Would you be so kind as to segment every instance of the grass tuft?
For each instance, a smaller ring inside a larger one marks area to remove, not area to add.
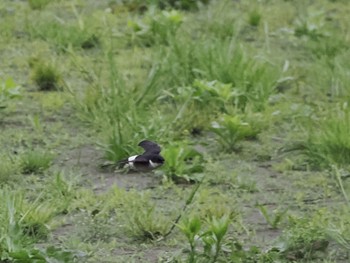
[[[254,10],[249,13],[248,22],[250,26],[254,27],[258,27],[261,21],[262,16],[260,12],[259,11],[259,10],[254,9],[256,10]]]
[[[35,150],[31,150],[22,154],[20,158],[20,164],[22,173],[27,174],[35,173],[36,174],[41,174],[51,166],[54,157],[51,153]]]
[[[38,63],[34,66],[32,74],[32,79],[37,86],[40,91],[54,91],[59,89],[60,88],[60,84],[61,76],[57,69],[52,65],[42,63]]]
[[[52,1],[50,0],[28,0],[29,5],[31,9],[37,10],[41,10],[42,9],[46,6]]]

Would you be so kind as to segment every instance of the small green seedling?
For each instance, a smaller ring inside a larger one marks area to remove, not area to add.
[[[190,218],[184,218],[180,224],[178,224],[178,227],[183,234],[185,235],[190,246],[190,253],[188,262],[195,262],[196,250],[196,240],[198,239],[199,233],[201,229],[201,221],[199,217],[194,217]]]
[[[6,107],[9,101],[11,101],[14,99],[20,98],[21,96],[20,86],[16,84],[12,78],[8,78],[4,80],[2,79],[0,79],[0,110]]]
[[[189,243],[190,247],[188,262],[196,262],[200,259],[206,259],[206,262],[216,263],[223,248],[223,242],[227,233],[230,222],[230,216],[224,214],[221,218],[213,217],[208,220],[208,225],[207,229],[203,229],[202,223],[199,217],[195,216],[190,218],[185,218],[181,223],[177,225],[180,230],[186,237]],[[202,251],[196,249],[203,246],[204,250]]]
[[[266,221],[272,229],[277,229],[285,217],[287,213],[288,209],[278,210],[274,210],[272,215],[271,216],[265,206],[258,204],[256,206],[259,210],[261,214],[262,214]]]

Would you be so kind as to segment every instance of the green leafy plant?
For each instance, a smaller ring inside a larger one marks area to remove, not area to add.
[[[173,144],[166,147],[162,153],[166,161],[163,169],[166,177],[172,180],[181,182],[183,178],[186,181],[194,180],[196,181],[200,178],[195,174],[199,175],[203,171],[204,167],[203,161],[204,163],[203,155],[190,146],[178,144]]]
[[[239,115],[233,116],[227,115],[223,115],[221,119],[217,122],[214,122],[211,129],[217,136],[217,140],[221,147],[228,152],[237,150],[237,142],[246,139],[255,139],[261,130],[261,126],[257,123],[250,123],[243,121]]]
[[[219,218],[214,217],[208,220],[208,227],[204,230],[202,226],[201,220],[197,217],[190,218],[186,218],[177,226],[186,237],[189,243],[190,247],[188,262],[197,262],[197,260],[204,259],[208,262],[217,262],[223,247],[223,242],[229,226],[230,222],[230,216],[225,215]],[[198,245],[203,246],[203,253],[198,250]]]
[[[37,150],[31,150],[22,154],[20,158],[20,164],[22,172],[26,174],[35,173],[42,173],[50,167],[53,160],[54,156],[50,153]]]
[[[244,111],[249,103],[255,111],[262,111],[266,106],[271,95],[275,92],[276,86],[284,82],[286,78],[282,78],[281,69],[277,66],[260,61],[252,58],[241,47],[236,44],[236,39],[220,41],[213,39],[207,39],[199,40],[195,43],[180,39],[171,42],[167,51],[161,50],[162,62],[161,74],[164,79],[166,86],[174,88],[193,85],[195,79],[205,79],[209,87],[212,80],[218,82],[210,85],[215,88],[221,86],[220,92],[231,92],[231,96],[235,97],[236,103],[236,107]],[[229,86],[224,88],[227,83],[233,88],[230,91]],[[218,94],[222,97],[223,93]]]
[[[2,109],[6,107],[9,101],[13,100],[14,99],[20,98],[21,96],[20,86],[19,86],[14,82],[12,78],[7,78],[6,80],[0,79],[0,109]]]
[[[74,253],[72,251],[66,250],[52,246],[50,246],[45,249],[40,250],[35,248],[27,248],[9,253],[9,255],[4,259],[10,260],[14,262],[36,262],[40,263],[49,262],[66,263],[73,262],[75,257]]]
[[[167,11],[163,11],[160,13],[156,13],[154,9],[150,9],[146,16],[141,20],[129,20],[128,25],[131,42],[143,46],[151,46],[155,44],[168,44],[170,39],[174,37],[183,20],[183,15],[175,10]]]
[[[306,21],[302,22],[299,22],[294,31],[295,36],[299,37],[306,36],[315,41],[323,37],[323,35],[319,29],[313,24],[311,24]]]
[[[132,209],[127,209],[126,214],[129,220],[126,226],[129,232],[135,237],[144,240],[155,240],[165,235],[169,224],[168,220],[161,216],[160,212],[156,210],[154,205],[145,204],[147,205],[143,207],[132,205],[130,208]]]
[[[54,252],[50,256],[45,253],[50,251],[50,248],[45,252],[35,249],[33,245],[37,241],[47,237],[48,231],[47,223],[51,220],[54,214],[53,208],[47,203],[42,203],[40,194],[35,200],[31,201],[27,200],[21,191],[15,191],[12,189],[5,188],[0,190],[0,196],[4,203],[0,210],[0,221],[2,226],[0,230],[1,237],[0,240],[0,257],[4,260],[8,260],[22,262],[28,262],[29,258],[38,259],[53,257],[56,257]],[[56,250],[57,253],[60,249],[51,249],[52,251]],[[68,262],[66,261],[57,261],[60,262]]]
[[[266,221],[272,229],[277,229],[285,217],[288,210],[289,209],[278,210],[274,210],[272,216],[269,213],[266,207],[262,205],[258,204],[256,206],[259,210],[261,214],[262,214]]]
[[[298,260],[303,259],[307,260],[312,259],[316,256],[318,252],[324,252],[327,248],[329,244],[330,240],[325,229],[322,224],[325,219],[321,212],[319,214],[314,216],[311,218],[307,218],[289,217],[290,226],[285,229],[276,248],[278,248],[281,253],[281,256],[290,259]]]
[[[184,235],[185,235],[190,246],[190,252],[188,261],[191,262],[195,262],[196,252],[196,242],[199,237],[199,233],[201,229],[202,226],[200,218],[196,217],[191,217],[193,218],[184,218],[178,226],[178,227]]]

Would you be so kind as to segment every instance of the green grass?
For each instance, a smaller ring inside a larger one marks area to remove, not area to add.
[[[53,159],[53,155],[47,152],[43,152],[38,150],[31,150],[33,151],[28,151],[22,154],[20,158],[20,166],[23,173],[26,174],[36,173],[38,174],[42,173],[50,167],[52,163]]]
[[[48,0],[29,0],[28,2],[30,7],[35,10],[39,10],[42,9],[52,1]]]
[[[61,78],[60,74],[55,67],[51,65],[46,65],[41,63],[37,63],[34,67],[32,75],[32,79],[40,91],[54,91],[59,89],[60,87],[60,82]]]
[[[345,0],[293,1],[276,0],[264,1],[196,1],[192,0],[160,1],[91,1],[20,1],[2,0],[0,4],[1,58],[0,75],[0,199],[4,202],[0,209],[0,259],[7,262],[210,262],[348,262],[350,238],[349,217],[349,105],[349,6]],[[151,173],[139,173],[101,169],[101,164],[112,163],[143,151],[137,144],[143,139],[154,140],[161,145],[166,164]]]
[[[40,20],[27,25],[27,30],[30,35],[33,39],[41,39],[49,43],[55,47],[58,51],[65,52],[69,51],[71,49],[89,49],[97,47],[99,44],[99,39],[98,34],[92,33],[89,29],[89,24],[85,24],[78,18],[79,25],[74,23],[67,25],[51,19],[47,21]]]

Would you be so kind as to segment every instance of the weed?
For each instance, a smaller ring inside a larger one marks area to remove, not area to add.
[[[273,216],[270,216],[270,215],[265,206],[258,204],[256,206],[265,219],[272,229],[277,229],[285,217],[288,210],[289,209],[278,210],[274,210],[273,212]]]
[[[43,110],[51,112],[60,112],[63,108],[66,102],[66,95],[62,93],[46,93],[39,97],[39,99],[42,105]]]
[[[188,242],[189,242],[190,248],[189,262],[194,262],[196,254],[196,242],[199,236],[199,233],[201,229],[201,221],[198,217],[195,217],[191,218],[184,218],[178,226],[178,227],[181,231],[186,237]]]
[[[335,39],[333,39],[330,45],[333,45],[334,47],[329,47],[326,49],[333,49],[333,51],[329,50],[328,55],[326,51],[322,51],[322,55],[317,53],[319,51],[323,49],[323,45],[328,45],[329,40],[321,43],[323,44],[318,44],[313,47],[316,52],[312,51],[317,57],[320,56],[317,64],[312,66],[309,71],[309,76],[308,81],[310,81],[311,85],[319,87],[320,95],[319,95],[321,100],[326,101],[343,102],[342,98],[347,95],[348,97],[346,87],[348,82],[347,71],[349,67],[349,61],[343,59],[343,56],[347,56],[349,52],[342,49],[341,44]],[[322,74],[318,73],[322,70]]]
[[[349,207],[350,205],[350,200],[345,189],[343,182],[342,174],[340,169],[335,166],[332,166],[332,173],[333,173],[339,188],[345,200],[348,205]]]
[[[73,251],[66,250],[52,246],[50,246],[45,249],[41,250],[34,248],[27,248],[9,253],[8,257],[2,257],[5,259],[12,260],[15,262],[49,262],[66,263],[73,262],[73,261],[75,257],[74,253],[71,252]]]
[[[181,231],[185,235],[190,246],[190,250],[187,262],[198,262],[196,261],[202,258],[207,259],[207,262],[217,262],[219,256],[222,249],[223,245],[222,243],[227,232],[230,221],[230,216],[224,216],[220,218],[213,217],[209,220],[207,229],[203,231],[201,221],[198,217],[189,218],[185,218],[178,226]],[[203,252],[199,252],[197,248],[199,244],[203,247]]]
[[[186,145],[177,144],[173,144],[166,147],[162,153],[166,161],[163,169],[166,177],[172,180],[177,181],[181,181],[181,178],[188,181],[193,180],[197,181],[200,178],[197,178],[196,174],[201,173],[204,167],[204,162],[202,154],[201,154],[193,148]]]
[[[128,84],[117,71],[117,65],[110,53],[108,59],[109,64],[108,75],[109,73],[108,83],[106,83],[104,78],[97,79],[102,83],[96,83],[81,97],[79,93],[72,92],[74,103],[78,110],[79,115],[82,119],[95,127],[100,133],[102,142],[98,144],[105,152],[105,159],[112,161],[117,161],[124,158],[130,154],[138,151],[137,143],[146,138],[152,139],[160,137],[164,134],[171,134],[165,125],[170,121],[165,117],[161,116],[160,112],[156,108],[149,109],[150,105],[156,101],[159,96],[160,92],[157,79],[159,78],[159,70],[155,67],[151,69],[144,84],[138,87],[130,87]],[[152,118],[149,117],[152,113]]]
[[[48,233],[48,229],[46,223],[53,217],[53,209],[47,204],[40,203],[41,194],[32,202],[27,201],[21,192],[11,190],[6,188],[0,190],[0,195],[5,204],[0,210],[0,220],[2,227],[0,230],[1,236],[0,241],[1,247],[0,254],[2,259],[18,261],[28,260],[32,256],[40,259],[45,258],[42,252],[33,248],[33,243],[38,240],[46,237]]]
[[[195,79],[205,79],[209,81],[217,81],[224,84],[231,84],[232,88],[231,92],[239,99],[236,102],[238,108],[244,110],[250,101],[255,110],[262,110],[266,107],[269,97],[273,94],[281,76],[278,68],[266,63],[260,63],[255,59],[248,57],[244,50],[239,46],[235,40],[218,41],[209,39],[210,40],[197,41],[197,43],[176,41],[171,43],[170,48],[167,54],[162,54],[164,58],[162,65],[162,74],[165,79],[168,87],[178,87],[191,85]]]
[[[315,215],[311,220],[308,218],[299,218],[289,217],[290,225],[284,232],[281,238],[280,250],[282,255],[288,259],[292,260],[301,259],[311,259],[315,257],[318,251],[324,252],[327,248],[329,244],[329,240],[327,237],[326,230],[321,224],[325,222],[320,221],[320,216],[324,217],[320,214],[321,215]]]
[[[344,110],[340,109],[337,110],[321,122],[322,129],[311,129],[308,140],[304,146],[303,151],[308,157],[311,165],[315,167],[329,167],[330,164],[334,162],[343,165],[349,163],[350,142],[349,139],[348,134],[350,130],[350,115],[346,105]]]
[[[249,13],[248,22],[250,26],[256,27],[260,24],[261,18],[262,17],[260,12],[259,11],[259,10],[254,9],[256,10],[254,10]]]
[[[206,36],[206,38],[212,37],[218,39],[226,40],[231,39],[236,39],[236,35],[240,30],[239,22],[236,16],[232,14],[232,7],[228,1],[222,1],[218,2],[210,8],[208,8],[201,10],[204,14],[196,14],[193,18],[194,21],[191,21],[191,25],[195,26],[199,26],[193,30],[196,34],[196,37],[202,36]],[[220,17],[220,20],[215,18]]]
[[[252,123],[244,122],[239,115],[233,116],[227,115],[223,115],[221,119],[217,122],[213,122],[211,130],[217,135],[217,140],[221,147],[223,149],[228,152],[237,151],[237,142],[246,139],[256,139],[257,135],[262,130],[258,123]]]
[[[183,20],[183,16],[179,12],[174,10],[170,11],[163,11],[159,14],[155,12],[155,9],[150,9],[146,16],[144,17],[142,21],[136,21],[130,20],[128,23],[129,33],[131,42],[139,45],[148,47],[157,44],[168,44],[170,39],[174,38],[178,29],[181,24]]]
[[[113,237],[117,235],[117,229],[115,228],[115,224],[113,216],[104,214],[98,214],[94,216],[85,212],[77,218],[80,226],[77,234],[80,239],[84,242],[109,242]]]
[[[99,45],[99,37],[95,34],[88,30],[82,20],[81,23],[81,27],[74,24],[68,25],[62,24],[56,21],[47,21],[44,23],[40,22],[28,25],[28,30],[31,36],[35,38],[40,38],[45,40],[50,43],[54,44],[58,50],[64,52],[71,49],[88,49],[96,47]]]
[[[11,156],[10,157],[6,156],[2,156],[0,166],[0,185],[5,184],[9,184],[7,183],[18,181],[20,178],[19,173],[20,175],[20,167],[17,159],[16,159]]]
[[[29,0],[28,2],[30,7],[33,9],[37,10],[41,10],[42,9],[52,1],[50,0]]]
[[[20,164],[22,172],[26,174],[35,173],[39,174],[42,173],[50,167],[53,159],[53,155],[47,152],[40,151],[36,150],[31,150],[22,154],[20,158]]]
[[[160,237],[164,236],[168,228],[169,223],[168,220],[161,216],[159,212],[155,210],[155,206],[147,204],[141,208],[141,207],[133,205],[126,212],[126,217],[130,220],[125,226],[128,231],[134,236],[141,239],[146,240],[155,240]]]
[[[123,222],[122,226],[124,231],[137,239],[144,240],[154,240],[165,235],[169,227],[169,221],[157,208],[151,201],[147,193],[139,193],[135,191],[126,192],[115,187],[111,192],[107,206],[107,210],[111,209],[116,215]]]
[[[8,78],[5,80],[0,79],[0,110],[6,107],[9,102],[14,99],[22,97],[21,96],[20,86],[19,86],[14,82],[12,78]]]
[[[200,216],[204,220],[209,220],[214,217],[216,218],[220,218],[226,215],[229,215],[231,219],[236,219],[239,215],[239,209],[236,203],[230,198],[224,194],[220,188],[204,188],[200,191],[199,191],[196,197],[196,205],[193,209],[195,210],[196,214]]]
[[[324,31],[324,16],[322,12],[311,12],[301,5],[299,8],[305,8],[301,10],[300,11],[300,15],[296,21],[295,25],[296,24],[294,32],[295,36],[300,37],[306,36],[312,40],[316,41],[324,37],[325,36]]]
[[[60,74],[54,66],[48,64],[40,63],[39,63],[35,65],[35,66],[32,73],[32,79],[37,86],[40,91],[48,91],[57,90],[60,88],[60,84],[61,76]]]
[[[49,200],[55,204],[56,212],[59,213],[66,214],[74,208],[76,208],[75,199],[79,192],[77,189],[77,181],[76,181],[78,177],[73,178],[66,175],[62,172],[55,172],[48,180],[48,182],[45,187],[44,191],[45,195],[45,198]]]

